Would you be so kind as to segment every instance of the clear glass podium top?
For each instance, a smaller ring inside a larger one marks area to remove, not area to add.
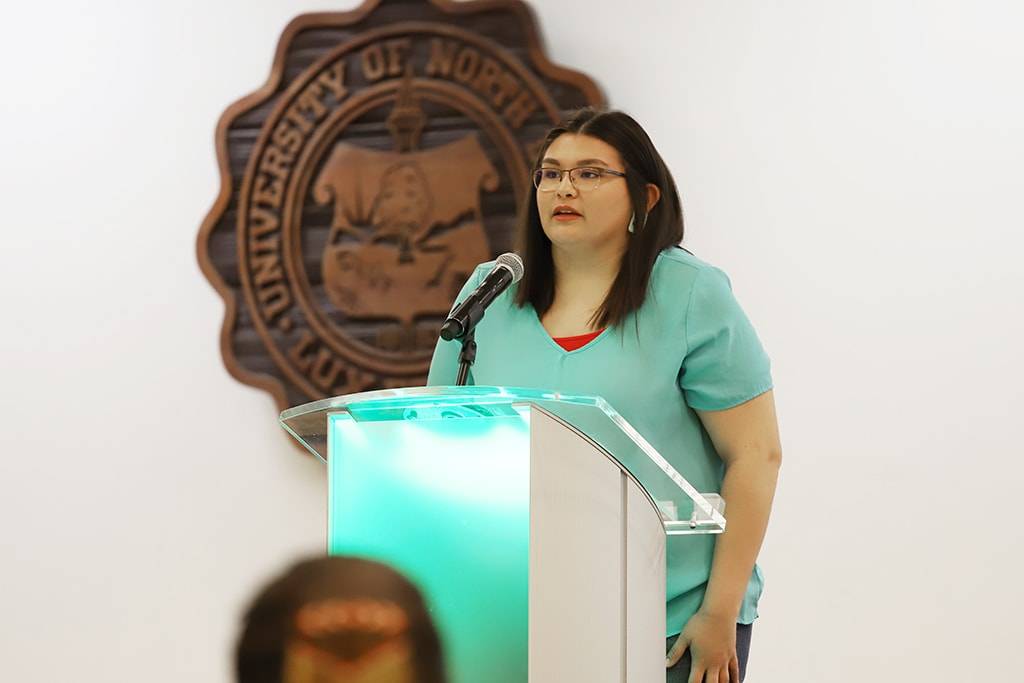
[[[532,406],[548,412],[600,447],[635,479],[647,493],[660,512],[667,534],[674,535],[721,533],[725,529],[724,504],[717,494],[699,492],[619,414],[601,397],[570,395],[535,389],[483,386],[432,386],[372,391],[325,399],[291,408],[281,413],[280,422],[302,445],[327,463],[331,416],[345,415],[355,423],[401,422],[431,420],[487,420],[491,418],[517,418],[528,424]]]

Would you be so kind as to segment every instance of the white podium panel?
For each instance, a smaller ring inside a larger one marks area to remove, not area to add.
[[[529,681],[536,682],[581,681],[604,683],[651,681],[664,674],[665,584],[665,530],[655,505],[619,463],[575,429],[536,406],[531,412],[529,614]]]

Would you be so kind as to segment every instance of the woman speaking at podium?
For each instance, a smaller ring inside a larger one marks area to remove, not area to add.
[[[518,220],[525,275],[492,303],[477,330],[500,330],[500,334],[488,334],[472,371],[473,384],[543,388],[565,393],[602,396],[620,413],[700,491],[719,491],[728,504],[728,528],[717,540],[709,536],[669,539],[667,550],[667,680],[702,683],[742,681],[763,578],[755,562],[766,529],[781,458],[768,359],[751,324],[734,298],[726,274],[679,247],[683,234],[682,208],[673,178],[645,131],[625,113],[582,109],[546,136],[533,173],[534,187]],[[460,344],[438,342],[430,369],[428,384],[455,384]],[[493,264],[481,264],[462,290],[459,301],[474,291]]]

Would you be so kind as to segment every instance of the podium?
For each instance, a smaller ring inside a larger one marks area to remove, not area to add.
[[[451,683],[643,682],[664,680],[665,596],[665,547],[667,536],[723,532],[723,504],[716,494],[699,493],[631,426],[603,398],[507,387],[453,386],[381,390],[326,399],[283,411],[280,420],[285,429],[328,466],[328,553],[367,557],[393,565],[420,587],[442,639]]]

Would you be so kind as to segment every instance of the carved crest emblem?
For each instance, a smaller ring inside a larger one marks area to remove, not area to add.
[[[530,186],[529,169],[537,144],[566,111],[602,100],[595,84],[583,75],[553,66],[542,53],[531,13],[519,1],[372,0],[352,12],[303,15],[292,21],[283,33],[267,85],[228,108],[216,129],[222,191],[199,232],[198,251],[203,272],[224,298],[227,309],[220,342],[226,365],[236,379],[272,392],[280,408],[328,396],[384,387],[422,384],[441,323],[474,266],[512,247],[515,211]]]

